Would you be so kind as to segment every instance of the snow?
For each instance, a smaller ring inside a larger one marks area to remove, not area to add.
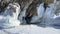
[[[43,27],[39,27],[36,25],[21,25],[13,28],[5,29],[0,30],[0,33],[4,32],[2,33],[5,34],[7,33],[8,34],[60,34],[60,29],[56,29],[52,27],[48,27],[44,28]]]

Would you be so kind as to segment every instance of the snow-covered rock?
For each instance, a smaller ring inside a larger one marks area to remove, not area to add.
[[[10,3],[3,13],[0,15],[0,27],[5,28],[16,26],[19,26],[20,25],[20,21],[18,21],[18,16],[20,12],[20,5],[17,3]]]

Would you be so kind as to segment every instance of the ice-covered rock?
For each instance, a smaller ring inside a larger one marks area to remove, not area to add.
[[[18,22],[18,16],[20,12],[20,5],[17,3],[10,3],[5,10],[0,16],[0,27],[6,28],[14,26],[19,26],[20,22],[19,20]]]
[[[56,12],[58,15],[59,11],[57,10],[58,8],[57,7],[57,3],[59,6],[58,1],[56,1],[48,6],[50,6],[50,7],[46,9],[45,16],[45,23],[48,24],[60,25],[60,16],[55,14]]]
[[[37,8],[38,12],[38,16],[33,17],[31,21],[34,22],[38,23],[37,22],[37,21],[41,21],[41,24],[45,24],[50,25],[48,24],[60,25],[60,11],[59,12],[60,9],[59,8],[60,6],[60,2],[55,0],[54,1],[54,2],[50,4],[47,5],[50,6],[46,8],[46,11],[44,11],[44,9],[43,4],[45,3],[39,4],[41,5]],[[58,9],[59,9],[58,11],[57,9]],[[57,15],[58,13],[59,15]],[[58,7],[57,8],[57,6],[58,6]],[[41,19],[40,20],[40,18],[41,18]]]
[[[41,22],[40,17],[41,19],[44,13],[44,9],[43,4],[45,3],[43,3],[38,6],[40,7],[37,7],[37,15],[32,17],[31,22],[32,23],[34,23]]]

